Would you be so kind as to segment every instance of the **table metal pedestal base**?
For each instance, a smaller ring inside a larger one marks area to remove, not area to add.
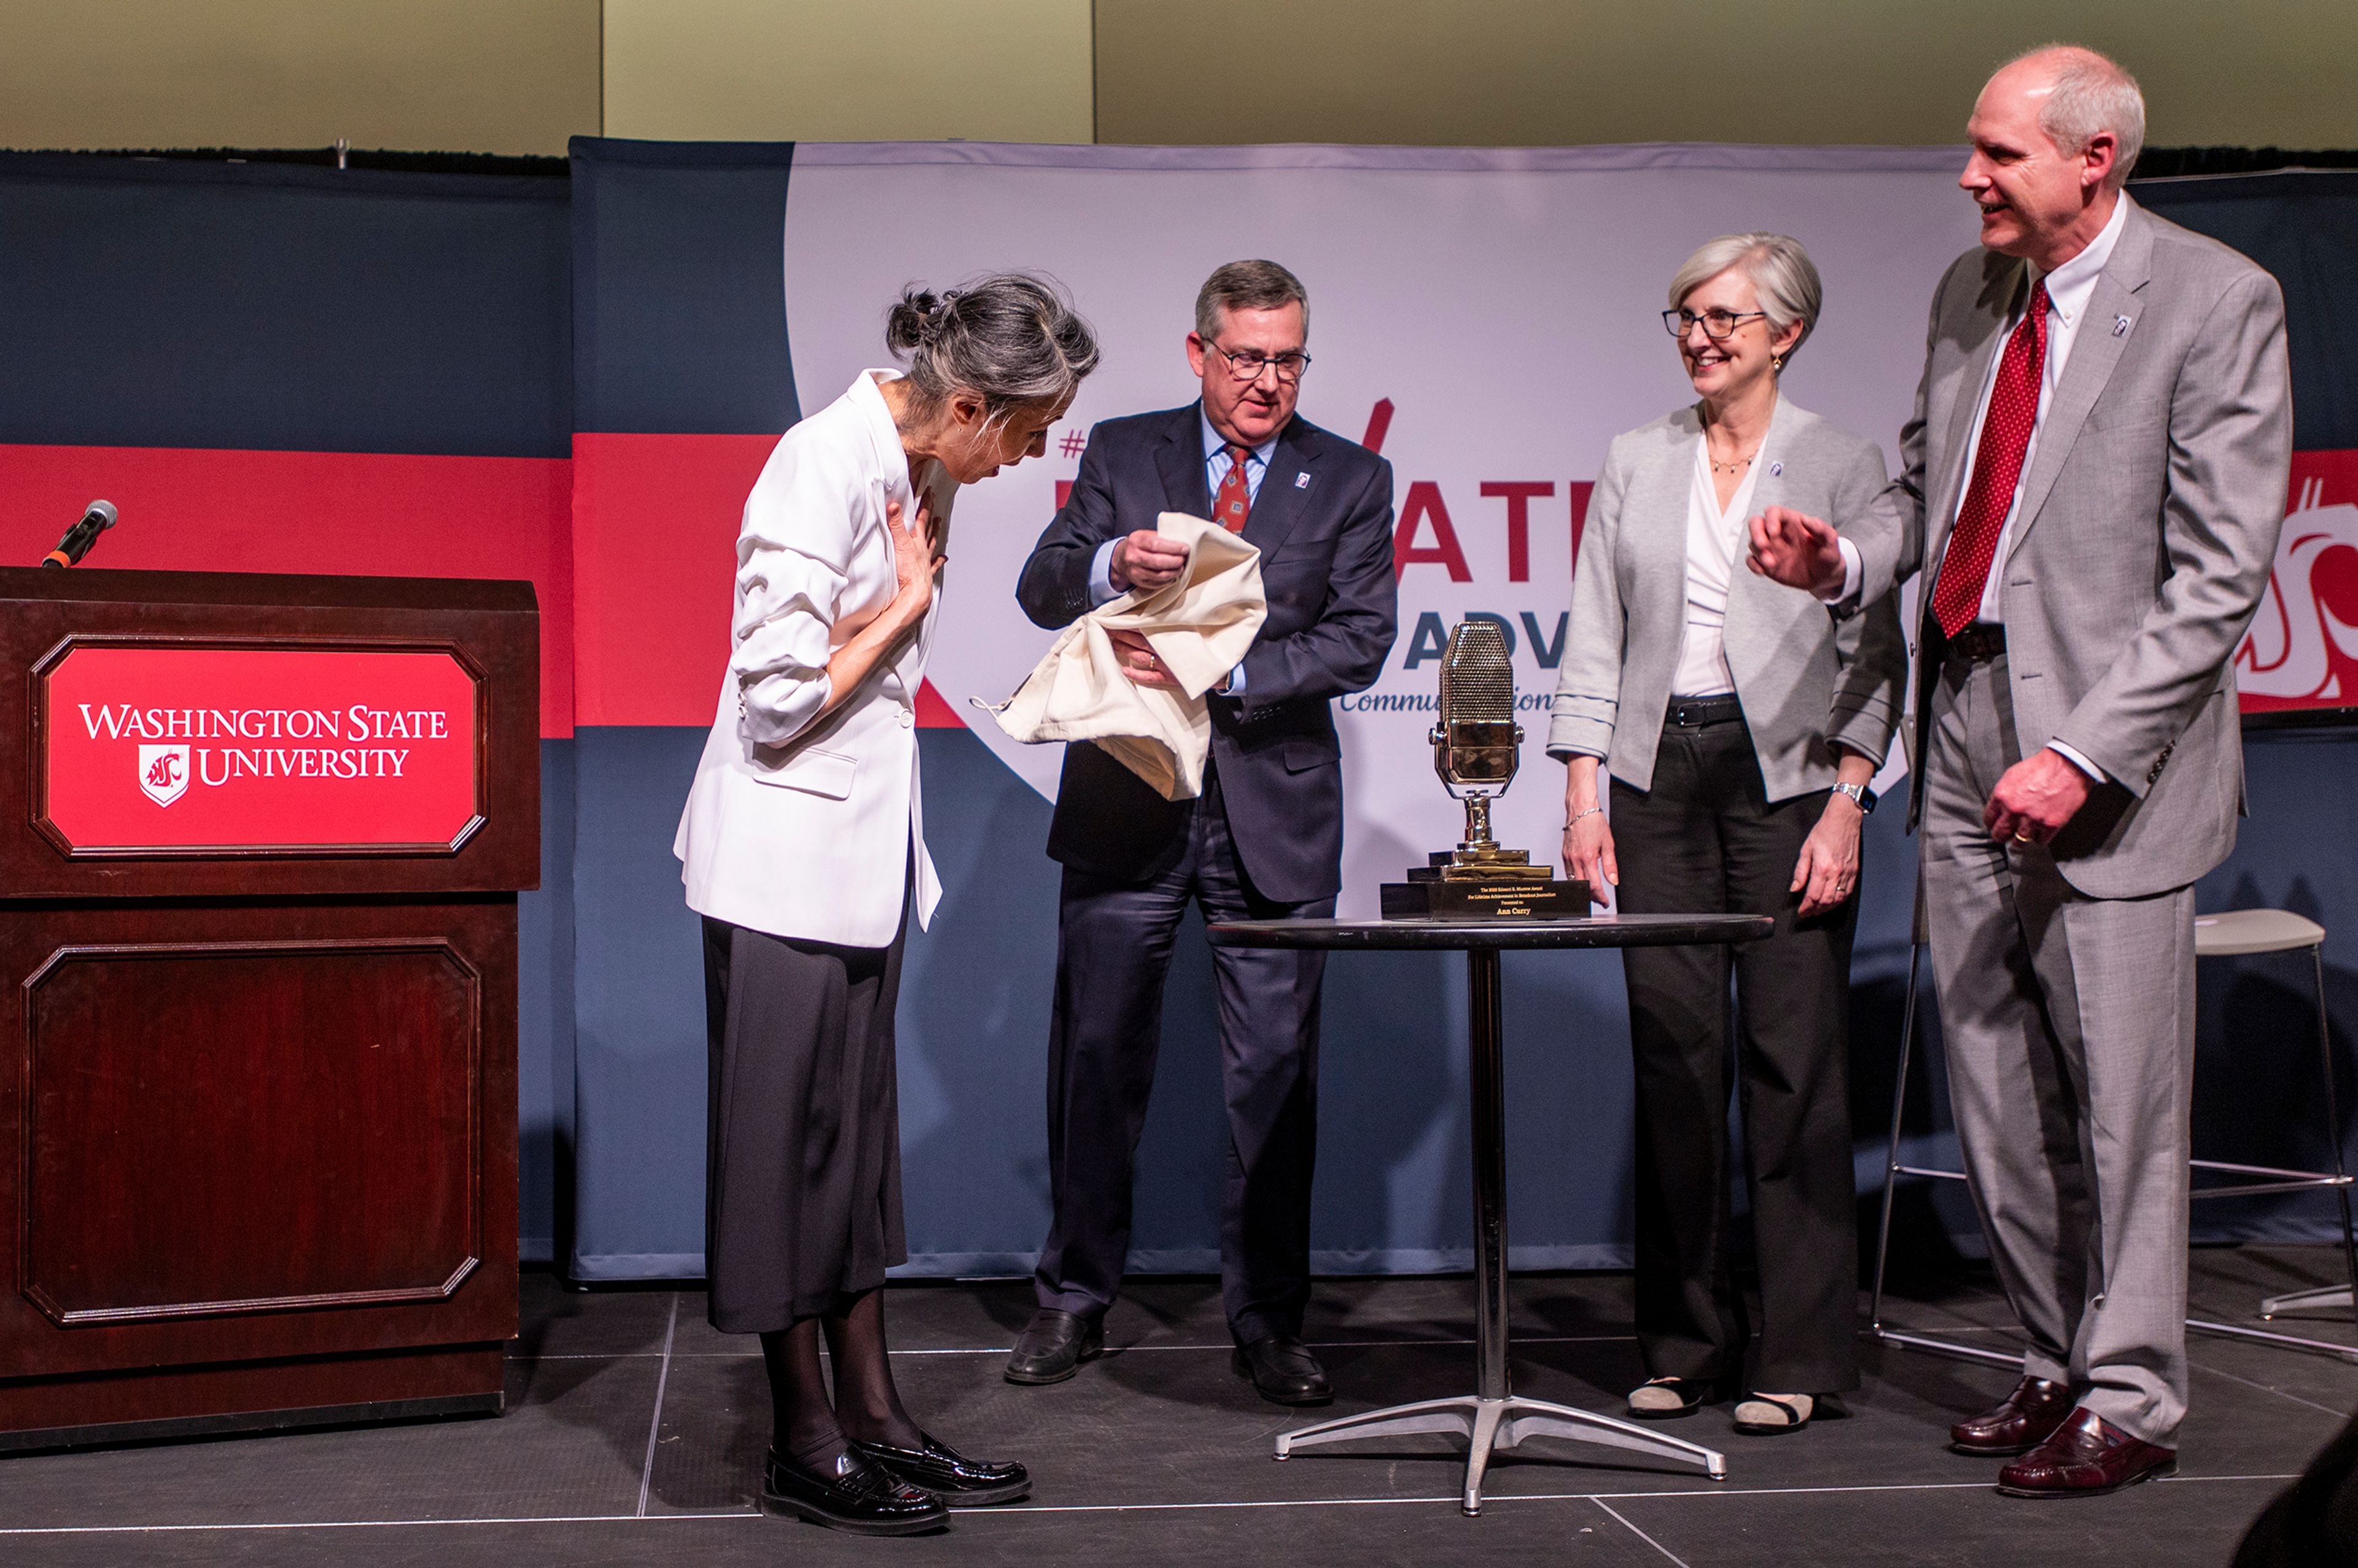
[[[1511,1394],[1509,1365],[1501,950],[1505,947],[1586,947],[1716,944],[1759,939],[1774,929],[1767,916],[1644,916],[1523,923],[1420,920],[1362,922],[1314,919],[1216,923],[1208,928],[1214,945],[1243,946],[1459,949],[1467,958],[1470,1115],[1474,1185],[1476,1392],[1469,1395],[1400,1405],[1321,1422],[1277,1436],[1273,1456],[1284,1461],[1294,1449],[1341,1441],[1408,1433],[1448,1433],[1466,1439],[1468,1453],[1461,1508],[1469,1516],[1479,1513],[1482,1482],[1493,1454],[1538,1436],[1561,1438],[1697,1465],[1714,1481],[1726,1478],[1725,1460],[1716,1452],[1606,1416]]]
[[[1604,1444],[1650,1455],[1696,1463],[1715,1481],[1725,1477],[1725,1459],[1715,1451],[1653,1433],[1637,1425],[1576,1409],[1516,1396],[1496,1398],[1471,1395],[1406,1404],[1336,1419],[1282,1434],[1275,1439],[1275,1458],[1284,1461],[1293,1449],[1335,1442],[1395,1434],[1444,1433],[1466,1438],[1469,1445],[1461,1509],[1467,1517],[1479,1514],[1481,1485],[1493,1453],[1518,1447],[1527,1437],[1544,1436]]]

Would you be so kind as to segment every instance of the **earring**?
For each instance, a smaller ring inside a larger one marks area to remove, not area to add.
[[[1772,355],[1772,371],[1781,373],[1783,360],[1781,356]]]

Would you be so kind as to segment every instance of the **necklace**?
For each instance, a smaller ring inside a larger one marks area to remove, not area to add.
[[[1715,459],[1708,459],[1713,471],[1734,473],[1748,467],[1756,460],[1758,451],[1758,446],[1751,453],[1723,462]]]

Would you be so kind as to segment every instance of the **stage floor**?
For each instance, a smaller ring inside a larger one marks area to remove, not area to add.
[[[1728,1480],[1541,1439],[1494,1464],[1480,1519],[1456,1511],[1462,1448],[1445,1438],[1386,1439],[1270,1459],[1270,1436],[1310,1418],[1261,1403],[1232,1371],[1214,1281],[1146,1280],[1109,1319],[1109,1354],[1063,1386],[1020,1390],[1001,1379],[1001,1357],[1030,1311],[1029,1287],[1013,1282],[895,1286],[889,1305],[902,1388],[917,1416],[956,1444],[1030,1464],[1036,1487],[1026,1504],[956,1515],[946,1534],[900,1541],[853,1539],[749,1511],[768,1422],[763,1368],[752,1341],[712,1332],[698,1292],[653,1288],[567,1293],[546,1273],[529,1273],[504,1417],[19,1457],[0,1461],[0,1559],[13,1566],[314,1563],[373,1565],[942,1563],[1044,1565],[1142,1562],[1372,1565],[1552,1562],[1617,1565],[2079,1563],[2134,1555],[2140,1568],[2225,1564],[2246,1524],[2358,1407],[2358,1364],[2200,1335],[2191,1339],[2194,1400],[2177,1477],[2091,1502],[2038,1503],[2001,1499],[1990,1487],[1997,1465],[1947,1453],[1942,1429],[2010,1387],[2006,1370],[1863,1345],[1866,1380],[1848,1418],[1777,1441],[1734,1435],[1724,1406],[1666,1429],[1726,1453]],[[1310,1330],[1338,1389],[1337,1412],[1471,1389],[1471,1284],[1465,1278],[1322,1281]],[[1626,1274],[1565,1274],[1515,1281],[1517,1390],[1614,1414],[1638,1373]],[[2339,1257],[2325,1247],[2200,1249],[2192,1286],[2198,1314],[2247,1322],[2260,1295],[2332,1281]],[[2005,1309],[1985,1278],[1917,1291],[1889,1315],[1907,1325],[2002,1345]],[[2303,1331],[2349,1339],[2348,1325]]]

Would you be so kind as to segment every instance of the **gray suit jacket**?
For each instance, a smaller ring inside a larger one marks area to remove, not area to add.
[[[2239,711],[2230,661],[2265,589],[2285,510],[2293,427],[2282,297],[2275,279],[2239,253],[2132,206],[2078,331],[2028,468],[2004,568],[2004,611],[2015,734],[2023,756],[2061,739],[2109,775],[2052,847],[2064,877],[2091,897],[2139,897],[2191,883],[2228,855],[2243,800]],[[1951,265],[1932,300],[1925,371],[1901,449],[1903,470],[1863,516],[1837,525],[1860,549],[1865,602],[1920,569],[1936,582],[1963,483],[1972,422],[1996,341],[2024,301],[2028,276],[2022,261],[1977,249]],[[1920,759],[1942,637],[1927,618],[1916,696]],[[1910,818],[1922,809],[1920,768]]]
[[[1617,781],[1649,790],[1685,623],[1688,518],[1700,414],[1689,406],[1615,438],[1590,499],[1574,575],[1572,617],[1547,742],[1551,755],[1598,755]],[[1836,778],[1833,741],[1881,762],[1898,720],[1906,654],[1896,611],[1888,600],[1839,625],[1813,598],[1750,572],[1738,558],[1731,577],[1725,631],[1726,654],[1771,802],[1830,787]],[[1880,449],[1780,398],[1762,448],[1750,511],[1779,504],[1831,519],[1848,519],[1873,503],[1887,478]]]

